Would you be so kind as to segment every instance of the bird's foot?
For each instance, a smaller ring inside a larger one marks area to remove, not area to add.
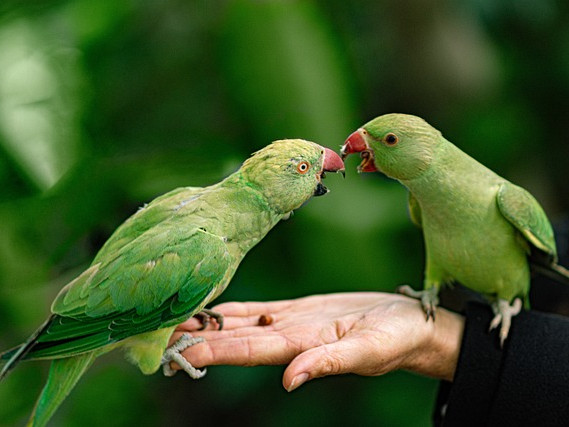
[[[415,290],[407,285],[402,285],[397,288],[396,292],[421,301],[422,307],[426,315],[427,322],[431,318],[435,321],[435,314],[436,308],[439,303],[438,293],[438,289],[434,286],[430,288],[420,291]]]
[[[489,332],[496,328],[501,324],[499,335],[501,348],[503,348],[504,343],[508,335],[511,324],[511,319],[521,311],[522,306],[522,302],[520,298],[516,298],[510,306],[507,300],[499,299],[492,303],[492,309],[494,313],[494,317],[490,323]]]
[[[209,309],[204,309],[193,316],[198,318],[202,324],[202,327],[197,330],[202,330],[206,329],[210,322],[212,318],[217,322],[218,326],[218,330],[222,330],[223,326],[224,317],[221,313],[213,311]]]
[[[182,351],[191,346],[205,341],[204,337],[191,337],[189,333],[184,333],[174,344],[166,349],[162,357],[161,363],[163,368],[164,375],[170,377],[176,374],[177,371],[171,368],[169,363],[172,361],[176,362],[192,379],[199,379],[206,375],[206,369],[200,370],[193,367],[181,354]]]

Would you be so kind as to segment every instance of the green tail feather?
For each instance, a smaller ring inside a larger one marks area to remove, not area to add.
[[[90,352],[81,355],[54,360],[51,366],[47,382],[37,402],[33,413],[27,425],[29,427],[42,427],[46,425],[54,413],[76,384],[80,378],[93,362],[95,358],[94,352]]]
[[[21,344],[4,352],[0,354],[0,363],[3,366],[9,362],[16,353],[20,351],[24,344]],[[4,376],[0,377],[0,378],[4,378],[2,377]]]
[[[50,325],[55,315],[51,315],[49,319],[41,325],[27,340],[27,341],[19,346],[5,352],[0,355],[0,359],[4,360],[8,359],[0,371],[0,381],[7,375],[9,371],[15,367],[28,353],[36,343],[38,338]]]

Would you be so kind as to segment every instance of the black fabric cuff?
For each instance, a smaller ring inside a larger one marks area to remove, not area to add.
[[[472,303],[467,306],[465,330],[456,373],[453,383],[441,382],[434,415],[435,425],[449,426],[480,425],[569,425],[569,319],[561,316],[525,310],[513,319],[509,336],[504,345],[504,349],[500,349],[497,331],[487,332],[493,314],[489,306],[477,303]]]

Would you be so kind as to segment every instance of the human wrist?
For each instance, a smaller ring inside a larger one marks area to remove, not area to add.
[[[464,328],[464,317],[455,313],[439,307],[436,312],[436,320],[423,321],[419,327],[419,339],[415,348],[411,353],[402,367],[407,370],[434,378],[452,381],[458,361]]]

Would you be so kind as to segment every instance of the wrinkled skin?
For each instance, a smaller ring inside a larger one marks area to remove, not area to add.
[[[462,317],[441,308],[436,322],[424,322],[424,315],[418,302],[405,296],[383,293],[362,292],[320,295],[292,300],[269,302],[224,303],[213,309],[225,315],[224,331],[215,331],[215,325],[194,335],[205,337],[206,343],[186,349],[182,354],[196,367],[224,364],[247,366],[288,364],[283,377],[283,385],[289,392],[311,379],[328,375],[348,373],[370,376],[381,375],[397,369],[404,369],[433,377],[452,380],[456,366],[464,322]],[[195,318],[178,326],[171,340],[174,340],[184,332],[197,330],[201,325]],[[266,326],[259,326],[260,316],[270,316],[272,323]]]

